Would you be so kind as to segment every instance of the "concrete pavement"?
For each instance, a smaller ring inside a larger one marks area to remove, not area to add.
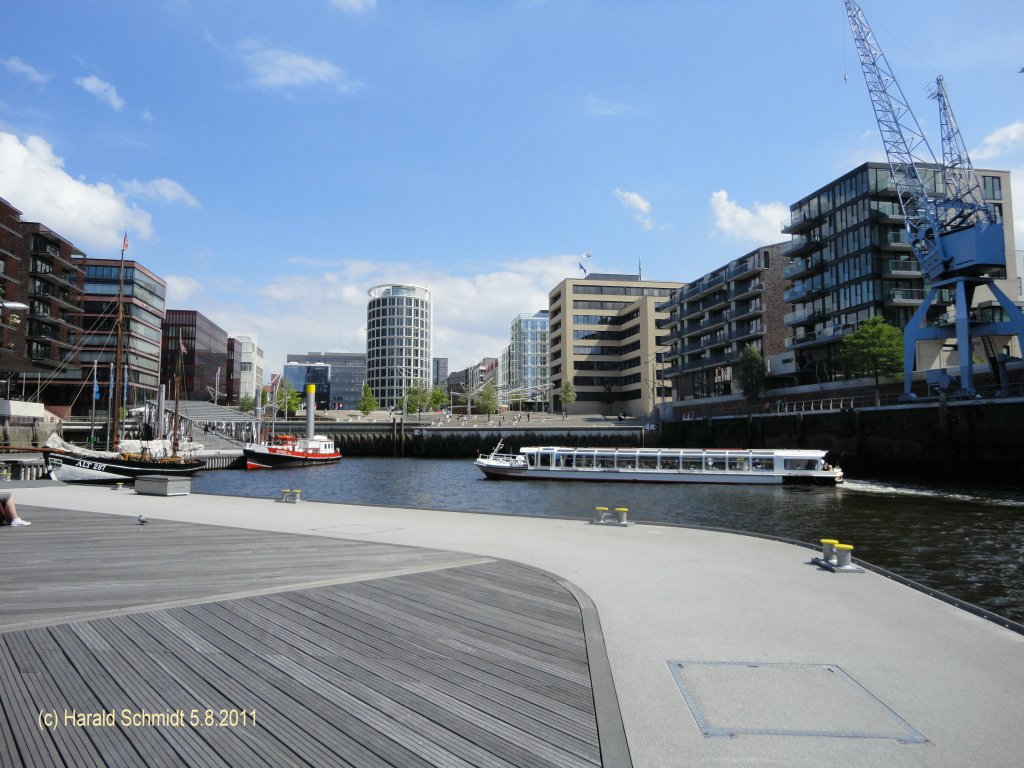
[[[263,530],[433,548],[524,563],[555,574],[582,589],[598,609],[633,766],[835,765],[938,766],[1016,766],[1024,749],[1019,713],[1024,712],[1024,637],[873,573],[833,574],[807,563],[817,552],[787,544],[732,534],[658,526],[605,527],[565,520],[317,503],[281,504],[272,500],[214,496],[154,497],[100,487],[72,487],[55,484],[15,489],[22,515],[30,520],[32,507],[68,509]]]

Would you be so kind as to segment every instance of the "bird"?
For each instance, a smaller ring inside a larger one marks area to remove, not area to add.
[[[1024,67],[1022,67],[1019,71],[1020,74],[1024,74]]]
[[[145,516],[140,514],[137,519],[138,520],[138,524],[143,525],[147,525],[148,521]]]

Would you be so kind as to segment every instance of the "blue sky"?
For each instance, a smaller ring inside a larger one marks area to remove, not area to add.
[[[590,251],[593,272],[634,272],[642,260],[644,278],[687,282],[762,244],[787,239],[777,232],[790,204],[865,160],[884,158],[841,0],[654,0],[634,2],[583,0],[162,0],[139,2],[34,0],[7,7],[0,37],[0,196],[96,257],[116,257],[126,228],[130,256],[168,280],[170,308],[197,309],[229,331],[257,332],[270,370],[279,370],[287,352],[365,350],[366,290],[379,283],[402,280],[428,286],[434,297],[434,354],[448,357],[453,371],[501,350],[515,315],[546,308],[548,291]],[[1018,0],[989,0],[974,6],[950,0],[862,1],[864,11],[933,146],[938,146],[936,106],[924,93],[940,72],[976,166],[1012,170],[1017,199],[1024,199],[1024,16]],[[1024,246],[1024,203],[1018,204],[1017,241]]]

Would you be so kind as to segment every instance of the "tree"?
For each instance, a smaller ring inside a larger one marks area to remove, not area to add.
[[[897,376],[903,372],[903,335],[902,330],[890,324],[882,317],[876,315],[861,323],[857,330],[844,338],[840,358],[849,376],[873,376],[875,384],[875,403],[880,405],[880,378]]]
[[[361,396],[357,404],[357,409],[365,416],[379,408],[379,403],[373,394],[368,384],[364,383]]]
[[[560,401],[562,404],[562,410],[566,411],[566,406],[570,405],[576,401],[577,395],[573,383],[566,378],[561,385],[558,393]]]
[[[746,399],[750,402],[755,402],[760,398],[764,390],[766,381],[765,363],[761,351],[748,343],[741,352],[737,365],[737,377]]]
[[[406,392],[407,413],[415,413],[422,409],[429,407],[430,397],[430,391],[426,385],[422,383],[416,383],[409,387]]]
[[[442,387],[436,386],[431,389],[429,397],[429,406],[431,410],[437,410],[447,405],[449,402],[448,394]]]
[[[477,395],[476,406],[479,413],[491,414],[498,412],[498,399],[497,386],[492,382],[488,382]]]
[[[246,394],[239,397],[239,410],[244,413],[253,411],[255,400],[253,395]]]
[[[275,404],[279,413],[283,413],[285,418],[289,418],[289,413],[294,414],[297,410],[302,401],[300,393],[291,386],[287,381],[283,381],[280,386],[277,392],[277,403]]]

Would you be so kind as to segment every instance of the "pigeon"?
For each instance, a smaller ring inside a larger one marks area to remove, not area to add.
[[[145,525],[149,522],[148,521],[145,516],[140,514],[137,519],[139,524],[141,525]]]

